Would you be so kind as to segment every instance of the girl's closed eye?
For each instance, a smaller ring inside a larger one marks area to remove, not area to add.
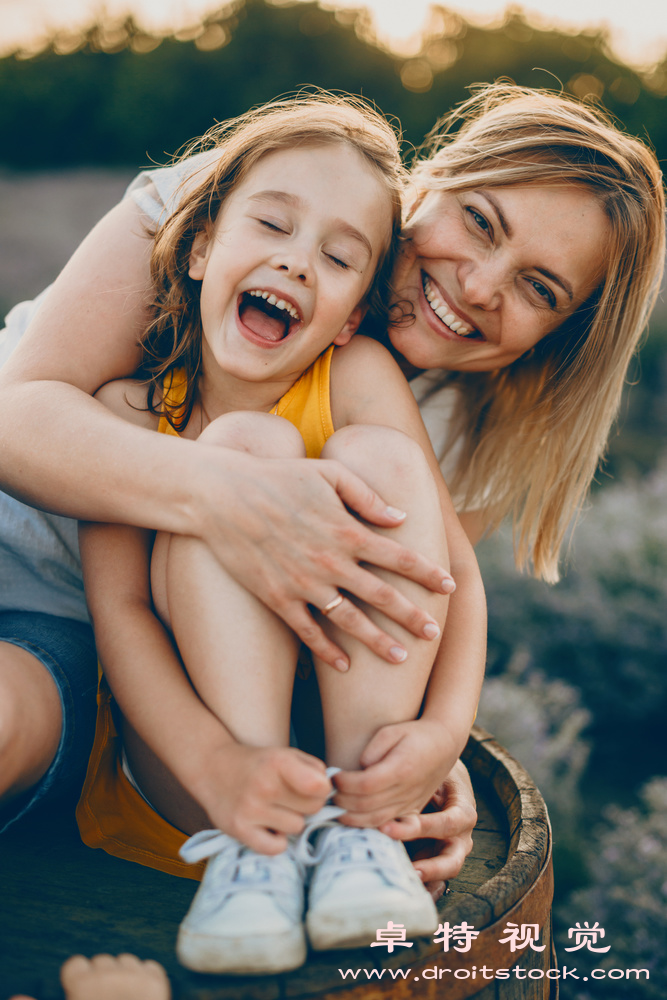
[[[334,253],[327,253],[326,255],[332,263],[333,263],[339,268],[344,270],[348,270],[352,265],[347,261],[338,256]]]
[[[286,223],[276,220],[264,218],[257,218],[261,226],[271,231],[286,233],[288,230]]]

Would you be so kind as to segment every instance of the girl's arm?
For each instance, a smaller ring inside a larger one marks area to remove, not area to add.
[[[150,556],[153,534],[143,529],[111,524],[81,523],[80,542],[85,584],[100,659],[117,703],[130,726],[209,816],[210,822],[258,850],[271,854],[286,848],[286,835],[301,830],[304,815],[322,806],[330,788],[321,762],[291,748],[272,750],[240,746],[218,718],[203,704],[190,684],[169,633],[153,611],[150,584]],[[98,393],[112,411],[147,429],[156,421],[142,409],[146,394],[136,383],[119,381],[107,385]],[[177,815],[187,815],[187,807],[176,806]]]
[[[301,831],[304,816],[322,806],[330,788],[322,763],[293,748],[265,749],[238,745],[217,717],[203,704],[190,684],[169,635],[152,610],[148,580],[150,532],[124,526],[82,523],[80,537],[87,593],[101,663],[121,712],[136,733],[209,816],[209,824],[221,829],[259,851],[276,854],[287,846],[287,835]],[[187,826],[187,804],[174,803],[172,794],[164,815]],[[195,819],[185,832],[192,833],[199,827]]]
[[[146,429],[123,422],[90,397],[105,382],[132,374],[139,361],[138,339],[147,322],[150,292],[148,220],[133,200],[127,198],[109,213],[88,236],[54,284],[22,341],[0,372],[0,465],[3,488],[28,503],[83,520],[109,521],[198,537],[205,541],[230,574],[279,614],[316,654],[331,665],[343,655],[314,621],[307,604],[323,607],[339,587],[376,606],[380,603],[381,585],[360,563],[387,567],[439,592],[444,570],[367,529],[346,510],[346,505],[371,523],[389,527],[397,523],[380,497],[338,463],[266,462],[252,456],[149,433]],[[387,660],[393,640],[358,613],[344,626]],[[429,618],[418,609],[408,608],[395,592],[385,613],[419,635]]]
[[[357,335],[351,343],[334,354],[332,403],[335,427],[350,423],[389,425],[408,434],[420,444],[428,460],[439,491],[450,559],[450,570],[458,588],[450,597],[443,638],[432,670],[422,713],[417,721],[383,727],[367,746],[361,759],[365,771],[338,775],[335,782],[342,793],[337,801],[351,812],[359,825],[376,825],[396,816],[420,809],[463,751],[475,713],[484,672],[486,645],[486,606],[481,578],[472,547],[457,517],[412,394],[393,359],[377,344]],[[390,831],[397,836],[395,823]],[[397,786],[396,774],[402,775]]]

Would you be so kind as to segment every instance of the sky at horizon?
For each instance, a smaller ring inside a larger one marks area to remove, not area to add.
[[[79,0],[28,0],[0,0],[0,54],[22,47],[31,49],[56,29],[77,29],[91,23],[102,11],[113,18],[132,12],[143,28],[159,32],[192,26],[204,15],[225,6],[222,0]],[[575,31],[590,28],[604,28],[609,31],[612,47],[618,55],[636,65],[649,65],[667,54],[667,3],[663,0],[633,0],[632,5],[625,0],[526,0],[518,5],[540,26],[554,26]],[[427,25],[431,0],[320,0],[325,7],[367,7],[372,13],[378,35],[384,43],[406,54],[416,51],[421,32]],[[509,5],[502,0],[454,0],[448,7],[479,23],[498,23]]]

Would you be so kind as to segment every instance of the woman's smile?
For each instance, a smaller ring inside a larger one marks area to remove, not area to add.
[[[414,319],[393,325],[389,331],[392,344],[414,367],[488,371],[511,363],[560,326],[594,291],[604,274],[604,247],[610,224],[597,198],[583,186],[530,184],[459,192],[429,191],[423,197],[407,225],[408,241],[396,268],[394,284],[401,301],[410,301]]]
[[[430,275],[423,271],[421,273],[423,293],[429,307],[441,323],[433,326],[437,332],[447,339],[463,338],[468,339],[485,339],[479,330],[475,329],[474,325],[455,308],[444,291]],[[441,330],[444,325],[445,330]]]

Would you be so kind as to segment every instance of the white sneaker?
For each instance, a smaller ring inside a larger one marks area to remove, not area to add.
[[[374,829],[363,829],[334,824],[321,832],[316,843],[314,860],[315,866],[310,887],[306,926],[311,945],[316,951],[340,948],[369,947],[374,940],[378,929],[387,927],[390,920],[405,927],[406,937],[429,934],[436,930],[438,923],[437,912],[433,901],[412,865],[403,844]]]
[[[216,830],[197,833],[182,846],[180,853],[184,860],[192,863],[209,857],[204,877],[187,914],[180,926],[176,950],[179,961],[186,967],[201,972],[239,974],[263,974],[291,970],[304,964],[307,951],[303,922],[304,896],[304,869],[294,858],[290,849],[276,856],[262,855],[245,847],[233,838]]]

